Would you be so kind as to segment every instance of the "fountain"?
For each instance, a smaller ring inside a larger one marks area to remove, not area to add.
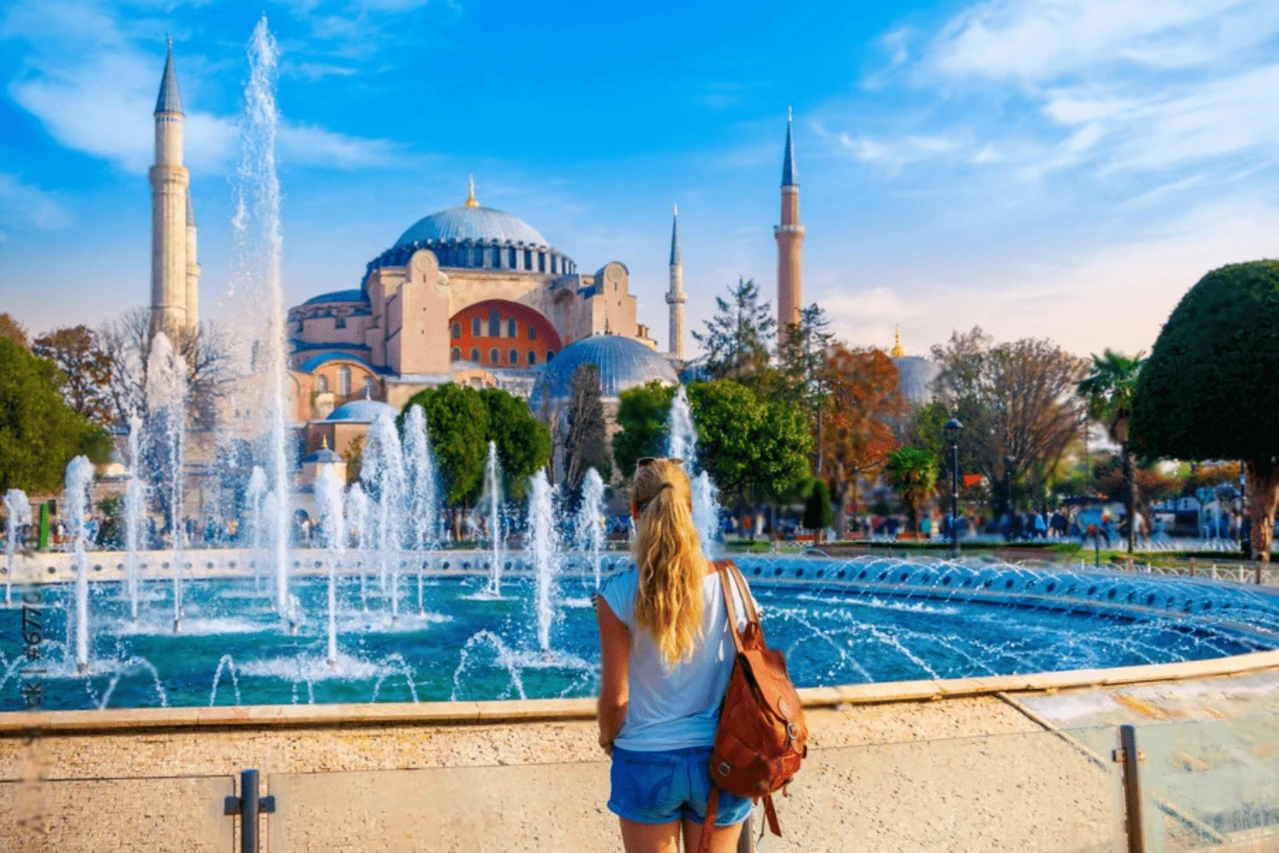
[[[31,523],[31,508],[26,494],[21,489],[9,489],[5,494],[3,499],[6,511],[6,567],[5,601],[6,605],[11,604],[11,590],[14,571],[14,556],[22,527]]]
[[[267,539],[275,581],[275,607],[286,623],[290,623],[288,561],[290,534],[289,498],[294,464],[289,448],[288,349],[285,308],[281,271],[283,240],[280,221],[280,188],[276,170],[275,147],[279,117],[274,95],[279,52],[264,15],[255,27],[248,50],[250,73],[244,90],[245,106],[241,126],[241,150],[235,185],[237,200],[233,222],[236,275],[246,293],[258,305],[268,306],[265,328],[253,346],[253,371],[265,375],[263,409],[266,413],[267,455],[264,466],[276,503]]]
[[[391,620],[398,621],[398,588],[405,496],[405,464],[393,416],[387,412],[380,413],[370,427],[363,454],[361,477],[365,490],[376,502],[376,524],[380,590],[389,597]],[[390,577],[389,591],[387,587],[388,573]]]
[[[487,594],[493,597],[499,597],[501,593],[502,555],[503,538],[502,533],[500,469],[495,441],[489,441],[485,480],[485,496],[488,500],[489,508],[489,534],[491,551]]]
[[[551,486],[544,470],[539,470],[531,479],[531,494],[529,500],[527,532],[528,538],[527,548],[535,575],[535,604],[538,644],[543,654],[550,651],[550,631],[555,618],[554,600],[556,593],[556,580],[560,567],[560,551],[555,513],[556,487]]]
[[[158,332],[153,340],[148,359],[146,390],[151,423],[148,427],[153,471],[152,480],[159,482],[168,480],[169,490],[160,494],[167,499],[168,521],[172,549],[173,619],[173,632],[181,632],[183,612],[182,582],[185,544],[184,513],[187,364],[163,332]]]
[[[248,539],[253,556],[255,591],[260,592],[261,575],[260,570],[264,555],[264,544],[267,531],[265,523],[266,503],[266,475],[262,466],[253,466],[246,488],[246,500],[248,515]]]
[[[700,470],[697,464],[697,435],[685,388],[681,386],[673,399],[669,417],[667,457],[683,459],[691,480],[694,523],[698,531],[704,554],[709,558],[713,557],[720,526],[719,497],[718,489],[706,471]]]
[[[124,500],[124,527],[126,554],[126,585],[130,608],[130,620],[136,623],[139,611],[139,570],[138,553],[145,511],[146,495],[146,485],[142,475],[144,461],[140,452],[142,420],[136,414],[131,418],[128,438],[129,474]]]
[[[347,495],[347,515],[353,535],[354,543],[359,558],[356,563],[358,568],[361,610],[367,613],[367,575],[364,565],[369,550],[368,523],[370,511],[370,501],[358,481],[349,487]]]
[[[597,470],[591,466],[584,477],[581,502],[576,519],[575,537],[577,549],[588,556],[593,572],[596,591],[600,588],[602,579],[601,556],[605,543],[604,527],[602,523],[605,485]]]
[[[337,632],[336,621],[337,599],[336,595],[337,573],[344,562],[346,547],[346,534],[343,510],[343,489],[341,481],[333,467],[326,467],[321,472],[314,485],[327,555],[328,571],[327,602],[328,629],[326,662],[330,668],[337,667]]]
[[[424,411],[421,406],[415,404],[410,409],[401,427],[401,439],[406,465],[408,517],[412,533],[409,547],[422,552],[433,550],[437,541],[438,503],[435,467],[429,443],[429,434]],[[417,559],[417,601],[419,615],[425,615],[424,594],[426,559]]]
[[[68,465],[65,475],[65,504],[68,510],[69,532],[73,538],[73,564],[75,568],[75,657],[78,670],[83,672],[88,670],[89,652],[89,614],[88,563],[86,555],[86,547],[88,536],[87,524],[89,515],[90,495],[94,473],[92,463],[85,456],[76,456]]]

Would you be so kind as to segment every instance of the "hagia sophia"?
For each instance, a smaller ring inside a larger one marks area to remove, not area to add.
[[[615,404],[622,391],[653,380],[674,384],[686,364],[683,273],[677,209],[672,224],[668,288],[669,331],[665,353],[637,316],[637,298],[630,290],[630,271],[621,259],[606,260],[588,274],[530,223],[512,214],[480,205],[473,180],[463,204],[421,217],[368,263],[352,287],[314,296],[287,311],[294,423],[303,429],[307,454],[325,447],[341,453],[385,407],[397,410],[417,391],[449,382],[502,388],[530,400],[536,413],[565,399],[573,371],[583,362],[598,365],[604,400]],[[153,192],[152,323],[158,330],[195,330],[198,320],[197,234],[182,143],[183,112],[170,44],[154,115],[156,162],[149,175]],[[798,321],[802,303],[802,249],[805,233],[799,214],[799,189],[792,121],[788,114],[783,156],[780,224],[774,227],[778,259],[776,301],[779,331]],[[926,394],[930,361],[906,357],[899,338],[892,353],[913,393]]]

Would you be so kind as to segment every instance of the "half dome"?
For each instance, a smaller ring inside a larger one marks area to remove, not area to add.
[[[668,385],[677,385],[679,380],[674,368],[664,356],[637,340],[614,335],[595,335],[569,345],[546,364],[534,387],[529,403],[535,411],[545,402],[557,403],[568,399],[571,394],[572,376],[581,364],[595,364],[599,370],[602,397],[607,400],[616,400],[622,392],[655,381]]]

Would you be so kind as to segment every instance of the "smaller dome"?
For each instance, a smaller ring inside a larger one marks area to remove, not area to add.
[[[325,420],[330,421],[371,423],[382,413],[388,413],[393,417],[399,414],[393,407],[383,402],[367,399],[359,399],[344,404],[335,409]]]
[[[651,348],[634,339],[613,335],[596,335],[576,342],[563,349],[554,359],[548,362],[534,387],[529,404],[536,410],[544,401],[559,402],[570,397],[572,376],[581,364],[595,364],[599,370],[602,395],[605,399],[616,400],[623,392],[655,380],[667,386],[679,384],[678,376],[668,360]]]
[[[319,295],[306,300],[303,305],[338,303],[369,302],[368,295],[361,289],[347,289],[349,290],[336,291]]]
[[[898,381],[899,391],[905,399],[914,404],[926,404],[932,401],[934,395],[932,385],[941,371],[940,365],[929,359],[918,356],[899,356],[892,359],[898,371]]]
[[[340,463],[343,461],[341,457],[326,446],[318,449],[309,455],[303,460],[305,463],[332,464]]]

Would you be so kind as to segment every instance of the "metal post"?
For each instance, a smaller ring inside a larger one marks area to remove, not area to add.
[[[241,774],[240,797],[230,796],[225,799],[224,815],[240,815],[240,853],[259,853],[259,815],[263,813],[273,813],[275,809],[274,796],[259,797],[259,772],[255,769],[245,769]]]
[[[952,446],[952,514],[951,521],[952,543],[952,558],[958,558],[960,554],[958,518],[959,485],[959,466],[958,445],[956,441]]]
[[[1142,810],[1142,795],[1139,763],[1143,757],[1136,744],[1136,728],[1130,724],[1120,725],[1120,748],[1114,752],[1114,760],[1123,764],[1123,774],[1128,846],[1129,853],[1145,853],[1146,848]]]

